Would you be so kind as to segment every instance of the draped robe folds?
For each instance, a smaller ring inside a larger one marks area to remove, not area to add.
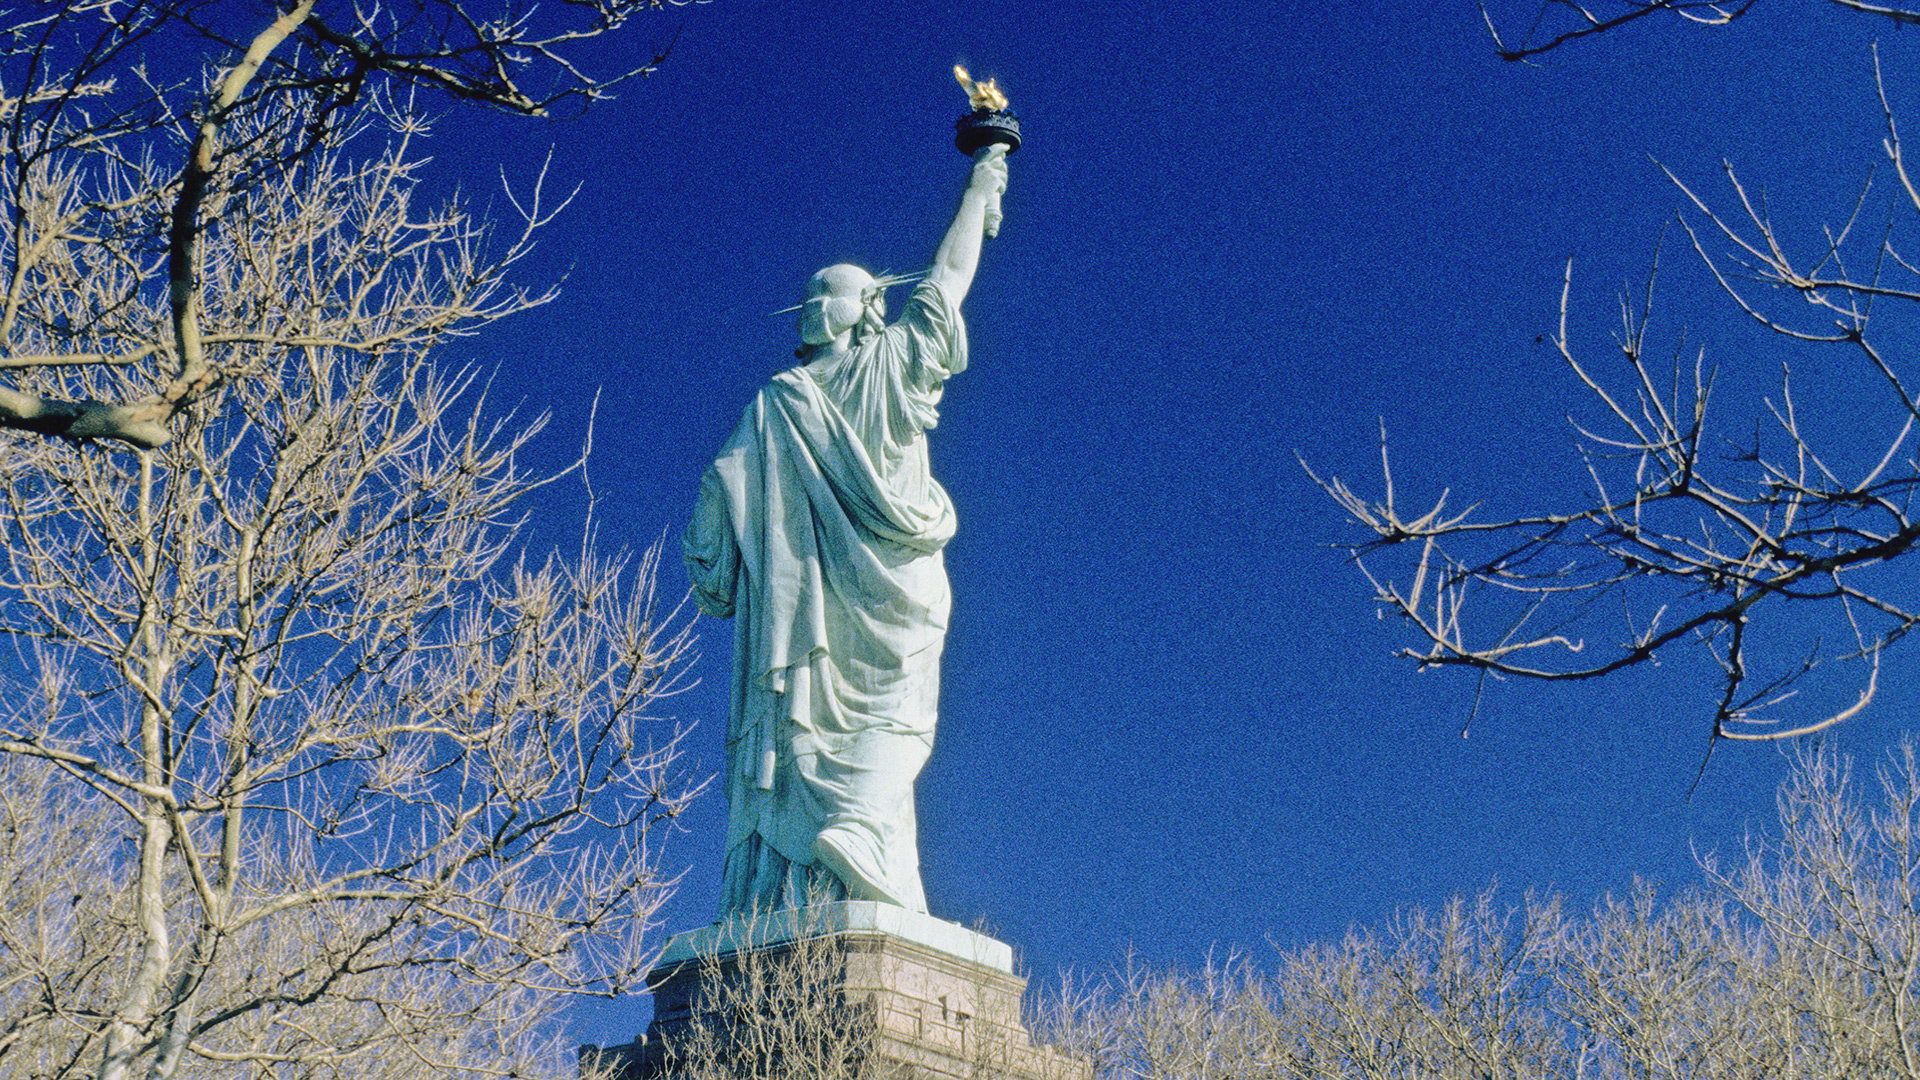
[[[956,528],[952,501],[929,472],[925,431],[936,426],[944,380],[967,366],[966,334],[958,311],[937,282],[922,281],[899,319],[841,355],[783,371],[758,393],[705,476],[682,549],[701,609],[735,621],[735,655],[727,746],[728,829],[722,913],[797,906],[813,899],[881,900],[923,912],[912,783],[932,748],[938,704],[939,666],[951,603],[941,550]]]

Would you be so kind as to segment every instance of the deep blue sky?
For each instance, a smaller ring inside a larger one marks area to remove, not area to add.
[[[1553,329],[1564,260],[1575,258],[1575,336],[1603,354],[1622,283],[1638,277],[1681,201],[1653,160],[1717,195],[1723,158],[1768,188],[1777,211],[1808,226],[1839,218],[1879,155],[1870,42],[1920,131],[1920,36],[1816,0],[1768,0],[1724,31],[1651,20],[1519,66],[1498,61],[1473,6],[1226,1],[1203,5],[718,0],[664,13],[636,51],[680,32],[668,65],[582,118],[538,123],[461,115],[437,134],[442,168],[480,190],[531,172],[551,146],[555,182],[582,189],[525,278],[566,277],[561,301],[461,345],[450,359],[493,364],[529,408],[552,409],[555,459],[576,448],[599,395],[592,476],[605,538],[636,546],[678,536],[704,466],[760,382],[791,361],[793,304],[808,273],[835,260],[905,271],[928,263],[967,173],[949,138],[963,100],[948,71],[955,60],[1000,79],[1029,133],[1012,166],[1005,220],[966,303],[974,362],[949,388],[932,457],[961,514],[948,560],[956,594],[938,746],[919,786],[926,887],[935,915],[992,927],[1038,976],[1108,967],[1130,948],[1151,964],[1194,963],[1213,945],[1262,953],[1487,886],[1560,889],[1582,902],[1643,875],[1676,887],[1694,881],[1693,851],[1729,850],[1769,819],[1784,758],[1771,747],[1722,746],[1689,799],[1706,742],[1709,686],[1670,668],[1577,689],[1496,684],[1465,739],[1468,676],[1417,673],[1390,655],[1405,640],[1331,544],[1354,535],[1294,460],[1374,487],[1381,422],[1395,445],[1400,491],[1523,509],[1570,496],[1573,381],[1536,337]],[[1735,375],[1770,378],[1785,346],[1733,318],[1670,242],[1664,310]],[[720,766],[730,628],[705,620],[697,688],[668,703],[707,770]],[[724,806],[712,796],[666,856],[687,871],[665,931],[703,925],[714,912]],[[1913,664],[1896,660],[1879,704],[1834,740],[1871,759],[1906,728]],[[581,1012],[579,1037],[601,1043],[630,1038],[646,1009],[631,1003]],[[578,526],[577,488],[542,502],[538,527],[558,543]],[[1515,0],[1494,15],[1523,24],[1538,5]],[[684,589],[675,544],[662,589]]]

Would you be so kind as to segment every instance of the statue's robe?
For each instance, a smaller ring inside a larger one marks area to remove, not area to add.
[[[729,815],[722,913],[795,906],[811,899],[871,899],[923,912],[912,785],[934,742],[940,661],[951,603],[941,550],[956,528],[952,501],[930,474],[925,432],[936,425],[944,381],[967,364],[966,335],[959,311],[935,282],[920,283],[901,318],[839,356],[783,371],[758,393],[706,475],[682,549],[701,609],[736,621],[726,779]]]

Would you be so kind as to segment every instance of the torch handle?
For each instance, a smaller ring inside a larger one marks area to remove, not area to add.
[[[1003,219],[1001,204],[1001,191],[995,190],[989,196],[985,212],[983,233],[987,238],[996,238]],[[1007,148],[1004,144],[993,143],[976,150],[972,156],[977,165],[992,158],[1005,156]]]

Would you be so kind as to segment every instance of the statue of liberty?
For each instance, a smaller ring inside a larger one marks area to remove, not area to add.
[[[725,783],[729,809],[721,914],[792,907],[819,900],[873,900],[925,912],[918,860],[913,784],[933,745],[938,708],[939,670],[951,603],[942,550],[956,528],[951,500],[929,471],[926,432],[936,425],[945,382],[968,366],[967,338],[960,311],[1007,180],[1003,146],[979,151],[960,206],[927,274],[915,285],[897,322],[885,323],[885,280],[843,263],[812,276],[798,316],[801,364],[780,373],[758,392],[705,475],[682,549],[700,607],[709,614],[734,620],[734,655]]]

